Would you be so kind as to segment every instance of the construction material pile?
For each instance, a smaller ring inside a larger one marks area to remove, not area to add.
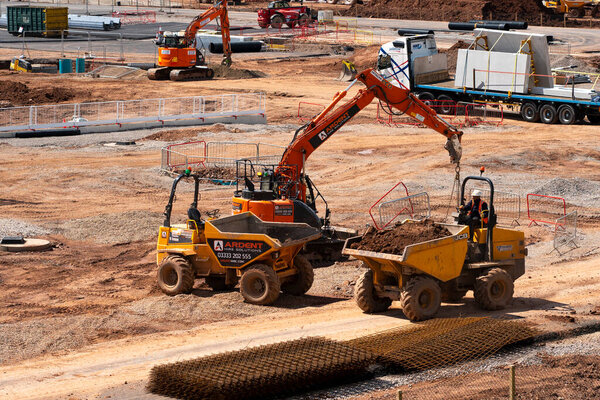
[[[369,367],[377,363],[393,371],[423,370],[488,357],[506,346],[531,338],[536,335],[536,331],[521,323],[485,318],[450,318],[432,320],[406,327],[401,327],[343,342],[338,342],[322,338],[308,338],[208,356],[192,360],[153,367],[147,389],[152,393],[184,399],[264,399],[295,394],[319,387],[326,387],[359,380],[369,376]]]
[[[316,337],[302,339],[209,356],[193,360],[158,366],[152,369],[148,390],[152,393],[184,399],[262,399],[289,394],[326,385],[339,384],[359,379],[367,374],[367,367],[375,362],[376,357],[373,353],[330,340]]]
[[[544,24],[558,24],[562,23],[562,18],[543,6],[540,0],[509,0],[498,2],[486,0],[416,0],[374,0],[361,4],[357,4],[351,7],[345,14],[353,16],[416,20],[451,21],[460,21],[464,22],[474,19],[513,20],[525,21],[531,23],[539,24],[541,13],[544,19]]]
[[[71,90],[62,87],[44,88],[32,88],[20,82],[6,81],[0,81],[0,92],[3,93],[10,94],[7,98],[12,106],[31,105],[54,103],[67,101],[75,97]]]
[[[448,229],[429,220],[421,222],[409,222],[402,224],[398,224],[392,228],[380,231],[373,228],[369,228],[360,241],[354,243],[350,246],[352,249],[402,255],[406,246],[420,242],[437,239],[451,235]]]
[[[536,335],[536,331],[524,324],[488,318],[474,318],[444,318],[429,320],[409,327],[395,328],[375,334],[362,337],[346,342],[348,345],[378,354],[378,361],[392,370],[413,371],[420,371],[467,361],[486,358],[508,345],[532,338]]]

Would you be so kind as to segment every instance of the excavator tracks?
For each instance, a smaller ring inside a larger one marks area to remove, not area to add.
[[[149,69],[147,77],[151,80],[161,80],[184,81],[196,81],[213,79],[214,75],[214,70],[205,66],[197,67],[183,69],[175,69],[167,67],[163,68],[157,68]]]

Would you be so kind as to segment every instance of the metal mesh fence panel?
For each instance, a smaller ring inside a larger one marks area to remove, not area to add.
[[[556,220],[566,215],[566,202],[564,198],[531,193],[526,196],[527,204],[527,214],[530,221],[530,225],[540,223],[555,224]]]
[[[422,220],[431,217],[431,210],[429,196],[426,192],[416,194],[380,203],[378,208],[379,214],[380,226],[385,227],[393,223],[400,222],[406,219]]]
[[[505,191],[494,190],[494,209],[500,223],[510,224],[511,223],[518,223],[521,215],[521,198],[519,194]],[[489,205],[491,193],[488,185],[483,185],[478,181],[468,181],[465,187],[465,202],[470,201],[472,190],[477,189],[482,192],[482,199]]]
[[[563,247],[568,246],[576,247],[577,229],[577,211],[574,211],[564,216],[557,219],[555,225],[554,237],[553,244],[555,250],[558,250]]]

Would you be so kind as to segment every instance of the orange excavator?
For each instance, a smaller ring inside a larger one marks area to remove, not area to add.
[[[185,31],[177,32],[159,31],[155,43],[159,46],[158,53],[158,68],[148,69],[148,78],[152,80],[165,80],[169,79],[175,81],[213,79],[214,71],[205,64],[204,56],[196,47],[196,33],[216,18],[220,18],[221,33],[223,45],[223,65],[230,66],[232,62],[231,58],[230,29],[226,0],[222,0],[201,14],[194,18]]]
[[[237,168],[238,180],[245,183],[243,189],[237,188],[232,201],[234,214],[250,211],[264,221],[285,222],[303,222],[321,229],[322,238],[307,245],[305,255],[312,261],[334,261],[340,258],[344,240],[348,235],[343,231],[330,225],[330,212],[323,197],[305,172],[305,163],[309,156],[347,122],[377,98],[387,112],[397,114],[395,109],[419,121],[448,138],[445,147],[449,153],[452,163],[457,164],[457,172],[462,152],[460,141],[462,133],[437,115],[435,111],[417,98],[409,89],[393,85],[373,69],[368,69],[357,75],[354,81],[343,91],[336,94],[331,104],[309,122],[298,129],[277,166],[258,166],[247,160],[239,160]],[[334,108],[346,95],[348,91],[358,80],[367,87],[361,90],[350,100],[332,112]],[[319,197],[324,202],[326,208],[324,218],[318,216],[316,202]]]

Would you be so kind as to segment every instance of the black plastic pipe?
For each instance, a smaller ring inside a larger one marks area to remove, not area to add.
[[[528,23],[524,21],[513,21],[493,20],[471,20],[468,22],[473,23],[478,23],[476,24],[485,23],[496,23],[508,25],[509,29],[528,29]]]
[[[398,35],[402,36],[421,35],[434,34],[433,30],[420,29],[402,28],[397,30],[398,34]]]
[[[500,23],[496,23],[488,22],[482,23],[460,22],[448,22],[448,29],[452,30],[456,30],[471,31],[475,29],[490,29],[507,31],[510,29],[506,24]]]
[[[15,135],[16,138],[34,138],[41,137],[64,136],[74,136],[80,134],[80,130],[76,128],[66,128],[62,129],[49,130],[33,131],[28,131],[16,132]]]
[[[233,53],[241,53],[256,52],[260,52],[262,47],[262,42],[258,41],[249,41],[245,42],[231,42],[231,48]],[[223,54],[223,43],[210,43],[209,48],[209,52],[216,54]]]

